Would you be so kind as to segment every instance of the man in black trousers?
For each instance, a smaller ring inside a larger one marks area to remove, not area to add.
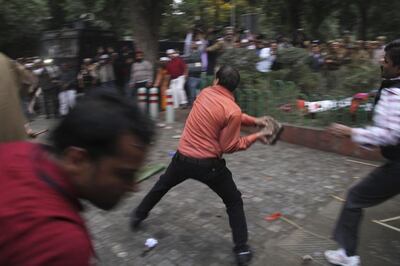
[[[240,76],[237,70],[229,66],[222,66],[217,73],[213,86],[203,89],[194,103],[186,123],[177,151],[165,173],[161,177],[132,214],[131,225],[135,230],[147,216],[151,210],[171,188],[190,178],[200,181],[210,187],[223,201],[226,206],[234,244],[234,251],[238,265],[243,266],[248,264],[252,257],[252,253],[247,243],[248,234],[246,220],[243,208],[243,201],[225,161],[221,156],[225,153],[231,153],[248,148],[258,140],[269,144],[268,136],[272,135],[272,130],[267,128],[271,123],[270,118],[264,117],[257,118],[244,114],[234,100],[233,92],[239,84]],[[240,125],[268,126],[258,132],[245,136],[240,136]]]
[[[355,266],[360,265],[360,259],[357,253],[358,230],[362,217],[363,209],[377,205],[395,196],[400,193],[400,38],[388,44],[385,48],[385,55],[382,62],[382,85],[376,97],[375,103],[373,125],[365,128],[350,128],[346,126],[338,124],[334,124],[330,127],[330,131],[337,136],[350,137],[354,142],[367,147],[380,147],[382,154],[388,161],[382,166],[377,168],[366,177],[349,190],[346,200],[334,231],[334,238],[338,243],[340,247],[338,250],[325,252],[326,259],[333,264],[345,266]]]

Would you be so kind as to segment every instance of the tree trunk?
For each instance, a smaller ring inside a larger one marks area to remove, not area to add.
[[[329,4],[325,2],[318,0],[308,1],[309,10],[310,13],[307,14],[310,25],[310,31],[312,38],[316,39],[320,39],[323,35],[319,30],[320,27],[323,22],[326,18],[332,11],[332,4]]]
[[[132,15],[131,19],[132,23],[133,35],[135,41],[136,49],[139,49],[143,51],[146,59],[152,62],[156,62],[159,56],[158,51],[158,47],[159,31],[161,24],[161,19],[164,9],[166,2],[170,2],[172,1],[160,0],[138,0],[134,1],[131,1],[131,5],[130,8]]]
[[[59,29],[64,25],[66,16],[66,13],[63,7],[63,6],[65,4],[65,0],[59,1],[48,0],[47,3],[50,12],[51,18],[49,25],[48,25],[50,29]]]
[[[367,35],[368,17],[369,1],[367,0],[363,0],[365,1],[359,1],[357,2],[359,11],[360,13],[360,27],[359,31],[360,37],[362,40],[367,40]]]
[[[287,0],[287,4],[289,17],[289,21],[291,30],[292,31],[294,32],[296,29],[301,28],[301,19],[303,4],[303,0]]]
[[[219,2],[218,0],[214,0],[215,13],[214,14],[214,25],[218,25],[219,23],[220,11]]]

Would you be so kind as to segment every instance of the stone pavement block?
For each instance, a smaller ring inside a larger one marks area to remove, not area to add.
[[[254,250],[254,255],[253,260],[251,265],[264,266],[266,265],[271,266],[280,266],[284,265],[297,266],[303,265],[301,259],[297,256],[290,253],[285,250],[278,247],[272,243],[267,243],[263,248],[259,248]]]
[[[177,265],[168,260],[164,259],[157,265],[162,266],[174,266]]]
[[[339,202],[338,200],[332,200],[330,203],[323,207],[319,213],[323,216],[329,218],[333,220],[337,219],[337,216],[339,212],[343,205],[343,202]],[[342,198],[344,198],[343,196]]]
[[[179,264],[179,266],[195,266],[194,260],[192,259],[185,258],[181,260]]]

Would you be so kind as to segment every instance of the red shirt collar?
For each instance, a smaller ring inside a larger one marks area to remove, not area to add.
[[[79,211],[83,210],[83,206],[78,199],[78,196],[76,190],[70,182],[69,179],[69,175],[55,162],[50,158],[48,147],[44,145],[39,145],[35,148],[37,153],[34,160],[36,161],[38,167],[36,168],[37,172],[36,175],[45,175],[37,177],[39,178],[57,192],[61,196],[75,206]],[[50,183],[56,183],[57,188],[50,184],[44,179],[50,179]]]

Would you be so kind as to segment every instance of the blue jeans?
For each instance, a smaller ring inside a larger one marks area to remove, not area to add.
[[[201,82],[201,78],[194,77],[190,77],[188,78],[189,96],[189,103],[192,105],[195,99],[197,94],[197,90],[199,89],[199,86]]]

